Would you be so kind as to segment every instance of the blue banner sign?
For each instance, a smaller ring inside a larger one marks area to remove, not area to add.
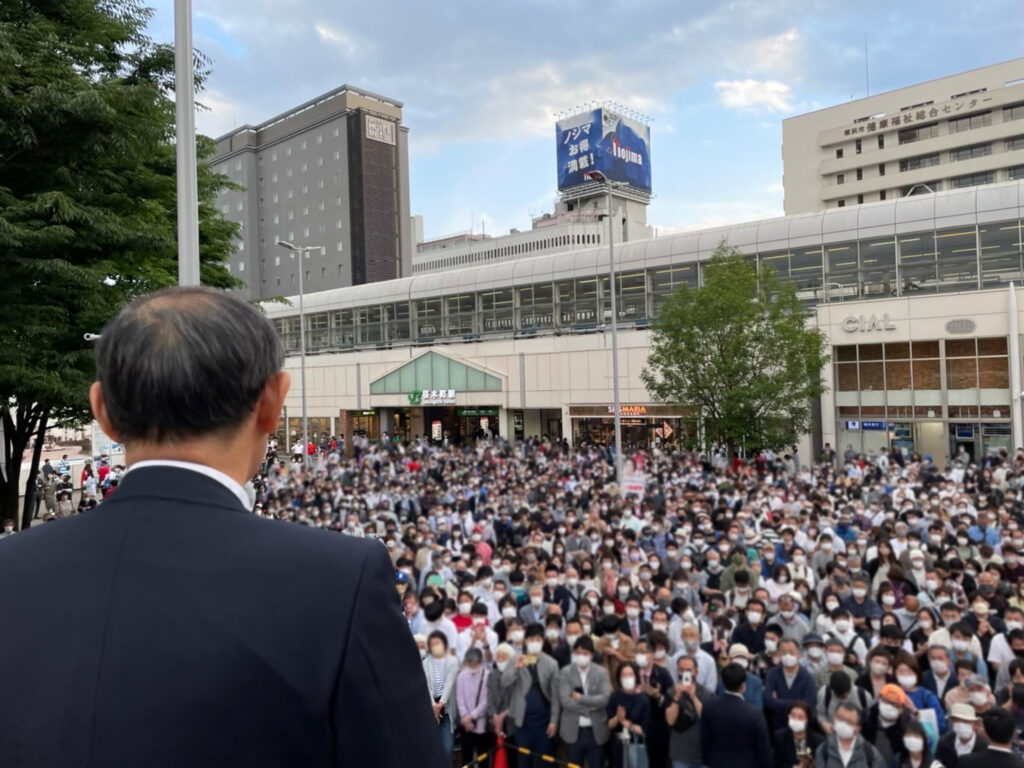
[[[611,181],[624,182],[639,190],[651,193],[650,142],[650,128],[640,122],[602,108],[572,116],[556,123],[556,133],[558,172],[558,189],[562,191],[588,182],[588,172],[598,171]]]

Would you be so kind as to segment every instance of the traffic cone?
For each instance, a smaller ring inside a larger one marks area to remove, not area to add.
[[[508,768],[507,758],[504,737],[500,732],[497,736],[497,740],[493,758],[492,768]]]

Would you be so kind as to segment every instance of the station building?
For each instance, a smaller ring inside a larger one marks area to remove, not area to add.
[[[1020,283],[1024,280],[1024,181],[1010,181],[616,244],[622,418],[625,445],[684,440],[696,434],[697,420],[687,407],[653,402],[639,378],[649,351],[649,325],[678,284],[700,285],[703,266],[720,243],[735,247],[757,266],[769,266],[794,285],[808,309],[808,320],[825,331],[831,352],[817,424],[799,450],[806,459],[824,443],[866,451],[886,445],[931,454],[940,463],[962,446],[971,453],[1021,445]],[[319,292],[306,296],[307,395],[311,434],[371,435],[468,437],[490,430],[510,438],[545,436],[611,442],[612,396],[608,244]],[[297,296],[290,305],[266,304],[266,311],[284,340],[294,381],[299,381],[299,325]],[[292,387],[281,433],[301,433],[299,388]]]

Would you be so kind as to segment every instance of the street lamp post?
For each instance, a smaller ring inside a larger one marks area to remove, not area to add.
[[[614,461],[616,481],[621,491],[623,480],[623,464],[619,367],[617,315],[618,311],[612,206],[613,202],[612,193],[613,188],[627,186],[625,183],[612,181],[599,171],[592,171],[586,174],[589,178],[603,185],[606,191],[608,214],[609,276],[611,313],[612,357],[613,399],[613,412],[615,451]]]
[[[278,240],[276,244],[287,249],[298,257],[299,287],[300,360],[301,415],[303,430],[303,464],[308,467],[309,461],[308,446],[309,442],[308,435],[307,404],[306,393],[306,348],[304,314],[304,265],[303,260],[306,253],[314,251],[323,251],[322,246],[297,246],[287,241]]]
[[[200,284],[200,270],[198,208],[194,93],[192,16],[190,0],[174,0],[175,49],[175,85],[177,206],[178,264],[179,286],[196,286]]]

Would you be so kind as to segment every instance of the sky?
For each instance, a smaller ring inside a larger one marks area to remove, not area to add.
[[[373,3],[344,0],[194,0],[195,46],[214,61],[196,126],[214,138],[245,124],[256,124],[345,83],[402,101],[410,140],[411,211],[423,215],[428,238],[485,227],[488,235],[529,228],[531,217],[552,210],[556,198],[555,115],[590,101],[615,101],[650,116],[653,193],[647,221],[663,233],[782,215],[781,120],[786,117],[881,92],[1024,55],[1024,6],[1020,0],[987,0],[981,5],[955,0],[865,0],[846,4],[828,0],[598,0],[585,3],[578,0],[385,0]],[[172,1],[162,0],[149,26],[150,35],[161,42],[173,40]],[[865,32],[869,75],[865,79]]]

